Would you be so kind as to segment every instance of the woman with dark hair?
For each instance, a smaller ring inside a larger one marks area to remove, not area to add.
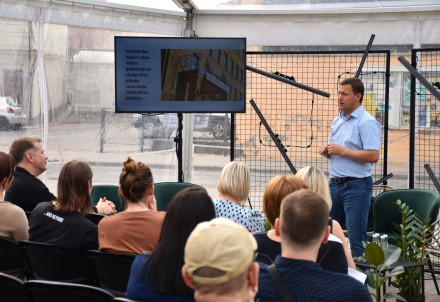
[[[184,250],[187,239],[198,223],[215,218],[215,210],[214,205],[210,197],[204,189],[191,187],[183,190],[176,194],[168,206],[157,246],[153,253],[149,255],[143,253],[137,256],[133,263],[127,288],[126,297],[138,301],[194,301],[193,295],[193,291],[185,284],[181,274],[181,269],[184,263]]]
[[[119,180],[119,194],[125,197],[127,206],[125,211],[104,218],[100,221],[98,226],[99,244],[99,249],[109,252],[134,254],[138,255],[143,251],[153,251],[158,241],[165,213],[156,211],[156,202],[154,196],[154,184],[152,172],[146,164],[134,161],[132,158],[128,157],[121,172]]]
[[[0,237],[6,237],[18,242],[19,241],[28,239],[28,221],[24,211],[19,207],[7,201],[3,200],[4,193],[10,186],[12,182],[14,170],[15,162],[12,156],[4,152],[0,151]]]
[[[29,240],[32,241],[49,243],[84,252],[91,249],[97,249],[98,245],[97,226],[86,218],[85,215],[92,213],[92,209],[90,197],[93,173],[89,165],[82,161],[74,160],[65,164],[62,168],[58,179],[57,192],[58,197],[55,201],[43,202],[38,204],[33,211],[30,217],[29,224]]]

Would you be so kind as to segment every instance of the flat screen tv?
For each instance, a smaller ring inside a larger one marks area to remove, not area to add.
[[[115,44],[115,112],[126,113],[132,112],[141,113],[241,113],[245,112],[246,62],[246,38],[217,38],[155,37],[122,37],[116,36]]]

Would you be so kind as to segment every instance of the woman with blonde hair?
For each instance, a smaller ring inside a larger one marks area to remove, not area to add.
[[[154,184],[152,172],[146,164],[132,160],[129,156],[123,165],[119,180],[119,194],[125,197],[127,208],[122,212],[103,218],[98,224],[99,244],[99,249],[109,252],[135,254],[139,254],[144,251],[153,251],[157,244],[165,214],[165,212],[156,210],[156,201],[154,197]]]
[[[84,216],[93,212],[90,197],[93,173],[89,165],[85,162],[76,160],[72,160],[65,164],[62,168],[59,175],[57,189],[57,197],[56,201],[40,202],[34,209],[29,220],[29,240],[39,242],[49,243],[61,246],[82,252],[89,250],[98,248],[98,241],[97,226]]]
[[[244,226],[251,232],[262,231],[264,230],[262,216],[259,211],[248,209],[243,206],[248,197],[250,189],[250,171],[244,162],[233,161],[225,165],[221,173],[217,188],[220,194],[217,199],[214,199],[214,203],[217,217],[224,217]]]
[[[257,261],[270,264],[274,261],[277,256],[281,254],[281,241],[280,236],[277,236],[273,228],[276,219],[280,217],[280,209],[282,200],[288,195],[300,189],[307,189],[308,187],[299,177],[291,175],[279,175],[272,178],[266,186],[263,197],[263,210],[272,228],[272,229],[265,233],[255,233],[254,236],[258,244],[258,256]],[[327,270],[346,274],[348,270],[348,266],[347,261],[342,244],[339,242],[329,241],[325,244],[321,244],[316,262],[320,264],[322,268]]]
[[[330,210],[332,206],[332,202],[327,178],[323,172],[317,168],[312,166],[308,166],[298,170],[296,176],[303,180],[307,185],[310,189],[319,194],[327,203]],[[355,269],[356,267],[354,262],[350,251],[347,244],[347,241],[340,224],[335,220],[331,219],[332,223],[330,224],[331,228],[331,234],[335,235],[339,239],[343,245],[349,267]]]

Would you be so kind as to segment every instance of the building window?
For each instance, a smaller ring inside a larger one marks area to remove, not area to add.
[[[215,53],[215,58],[216,62],[220,63],[220,60],[221,52],[218,48]]]

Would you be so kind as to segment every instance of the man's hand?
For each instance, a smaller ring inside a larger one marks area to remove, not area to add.
[[[379,150],[355,150],[333,143],[329,143],[326,148],[328,156],[335,155],[339,155],[361,163],[375,163],[379,160],[380,152]]]
[[[336,155],[340,155],[344,156],[346,148],[340,145],[333,143],[329,143],[331,144],[328,144],[326,149],[328,154],[330,155],[334,154]]]
[[[327,145],[322,145],[319,149],[319,154],[327,158],[328,160],[330,157],[330,155],[327,148],[328,145],[326,144]]]
[[[106,197],[102,197],[104,198],[100,198],[100,199],[96,205],[96,207],[98,211],[99,214],[110,215],[115,213],[118,211],[116,211],[114,203],[108,200],[106,200]]]

